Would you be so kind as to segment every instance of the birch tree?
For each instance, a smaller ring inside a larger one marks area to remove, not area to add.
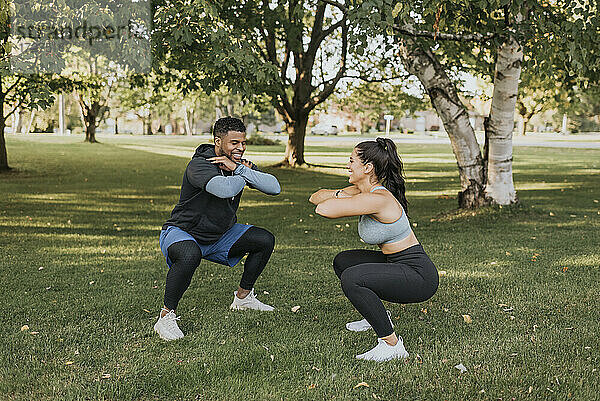
[[[368,32],[393,31],[398,52],[407,70],[418,77],[448,132],[457,161],[461,184],[458,198],[460,207],[477,207],[488,204],[509,204],[517,202],[512,176],[512,140],[515,107],[521,71],[524,64],[532,73],[548,73],[557,68],[563,68],[585,79],[598,79],[600,63],[589,56],[598,50],[596,7],[588,2],[582,4],[559,1],[549,4],[545,2],[467,1],[410,2],[379,1],[375,12],[371,2],[363,2],[361,6],[367,9],[358,24]],[[459,99],[456,77],[461,70],[489,78],[495,84],[490,114],[486,119],[483,153],[478,144],[465,107]],[[574,43],[569,37],[580,40]]]

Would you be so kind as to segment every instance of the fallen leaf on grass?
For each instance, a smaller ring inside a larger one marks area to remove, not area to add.
[[[291,308],[291,311],[295,313],[300,309],[300,306],[295,306]]]
[[[462,373],[466,372],[467,370],[465,366],[461,363],[460,364],[453,366],[457,369]]]
[[[40,333],[37,331],[31,331],[30,334],[32,335],[36,335]]]
[[[103,373],[105,374],[102,374],[101,379],[107,379],[111,378],[111,375],[107,373]]]
[[[66,360],[65,365],[71,365],[75,362],[71,361],[67,361]]]
[[[270,357],[271,361],[274,361],[274,355],[271,354]]]
[[[427,314],[428,312],[427,308],[422,308],[421,311],[422,313]]]
[[[306,388],[310,389],[314,389],[316,386],[316,384],[311,384]]]
[[[355,389],[361,387],[371,387],[365,382],[361,382],[359,383],[353,387]]]
[[[38,271],[40,271],[44,269],[43,265],[42,267],[41,265],[38,269]]]
[[[148,312],[146,313],[151,313],[151,311],[148,311],[150,310],[144,308],[143,311]]]
[[[550,217],[551,216],[555,216],[556,215],[552,212],[549,212]]]
[[[263,291],[264,296],[265,295],[269,295],[269,292],[267,291]]]
[[[562,271],[563,273],[567,271],[569,267],[568,266],[564,266],[562,269]]]
[[[469,324],[472,323],[472,319],[470,315],[466,314],[464,314],[462,315],[464,322]]]
[[[317,366],[312,366],[311,370],[312,368],[312,370],[316,370],[317,372],[321,370],[322,369],[315,367]]]
[[[29,326],[27,325],[23,325],[20,330],[20,331],[24,332],[23,331],[29,330]]]

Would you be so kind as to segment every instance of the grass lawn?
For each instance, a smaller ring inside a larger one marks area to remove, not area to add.
[[[316,216],[307,196],[319,187],[346,186],[345,169],[265,169],[278,176],[284,191],[274,198],[246,189],[238,215],[239,220],[264,227],[275,233],[278,245],[256,288],[261,300],[278,308],[274,313],[230,312],[228,307],[242,270],[203,261],[178,309],[186,338],[166,344],[151,329],[162,301],[166,266],[158,246],[158,232],[178,198],[182,174],[197,141],[188,138],[106,137],[97,145],[83,144],[80,137],[8,136],[9,163],[17,170],[0,176],[0,263],[3,310],[0,331],[0,399],[13,400],[194,400],[336,400],[597,399],[600,388],[599,296],[600,262],[600,150],[533,148],[515,148],[514,176],[521,205],[507,208],[488,208],[474,212],[457,212],[458,173],[449,145],[400,145],[408,179],[409,212],[415,233],[442,274],[438,292],[430,301],[413,305],[388,304],[395,325],[411,355],[408,360],[380,364],[354,360],[354,355],[375,346],[374,332],[355,333],[344,330],[345,322],[361,318],[343,295],[330,263],[339,250],[368,247],[358,241],[356,218],[329,220]],[[307,160],[341,167],[352,149],[321,147],[307,147]],[[248,148],[249,158],[265,165],[280,158],[283,146]],[[468,369],[463,373],[454,367],[460,363]]]

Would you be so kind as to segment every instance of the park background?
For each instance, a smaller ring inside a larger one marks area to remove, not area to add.
[[[250,1],[160,0],[151,3],[85,0],[37,4],[47,20],[35,19],[28,1],[0,1],[0,267],[5,313],[0,335],[5,345],[0,353],[0,399],[215,400],[236,399],[426,399],[596,399],[599,387],[598,295],[600,224],[600,57],[598,4],[591,1],[336,1],[330,0]],[[388,305],[396,328],[411,355],[409,359],[382,364],[360,363],[353,356],[374,345],[374,333],[349,333],[343,324],[359,317],[343,295],[330,264],[340,250],[368,247],[357,239],[356,219],[327,220],[317,216],[307,198],[315,189],[347,186],[345,165],[354,144],[386,134],[395,141],[405,165],[412,228],[440,271],[440,289],[433,298],[419,305]],[[275,252],[256,288],[261,300],[278,307],[275,314],[233,313],[227,307],[241,271],[203,261],[179,309],[185,339],[166,344],[151,332],[164,291],[165,265],[158,246],[158,232],[178,198],[182,174],[197,144],[210,142],[210,124],[226,114],[242,118],[249,127],[248,158],[280,179],[283,193],[271,198],[247,188],[238,213],[239,220],[267,228],[277,236]],[[92,40],[65,44],[56,40],[29,41],[11,31],[16,25],[81,19],[109,28],[124,17],[143,27],[131,41]],[[25,40],[29,48],[16,58],[10,47]]]

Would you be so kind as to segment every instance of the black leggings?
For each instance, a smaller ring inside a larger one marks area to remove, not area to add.
[[[371,325],[379,338],[388,336],[394,332],[390,323],[384,306],[381,300],[397,303],[415,303],[424,301],[433,296],[438,287],[439,280],[436,268],[424,251],[421,245],[415,245],[397,253],[385,255],[381,251],[365,250],[349,250],[341,252],[334,258],[333,265],[335,272],[340,279],[342,288],[347,297],[358,311]]]
[[[176,309],[179,301],[189,286],[193,275],[202,260],[202,251],[195,242],[190,240],[173,243],[167,251],[172,264],[167,274],[164,301],[164,305],[170,309]],[[241,288],[251,290],[254,284],[266,265],[274,249],[275,237],[267,230],[253,226],[248,229],[231,247],[229,253],[229,257],[248,255],[244,264],[244,269],[240,283]]]

